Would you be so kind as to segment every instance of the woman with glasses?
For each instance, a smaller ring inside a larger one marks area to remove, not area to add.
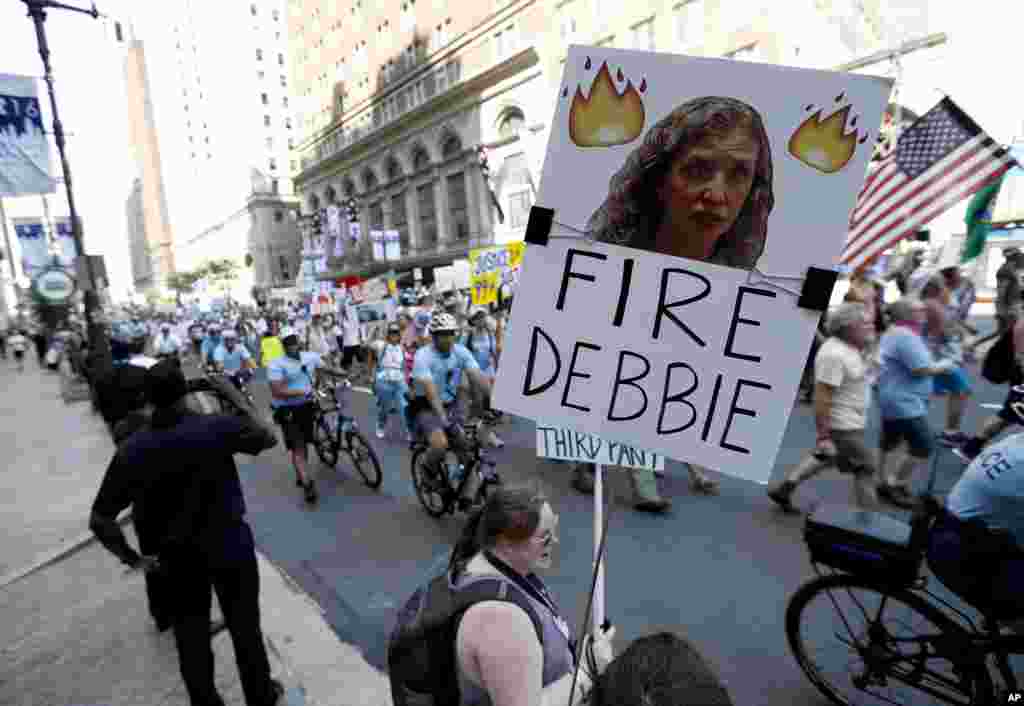
[[[569,625],[539,573],[551,568],[554,550],[558,543],[558,516],[538,486],[499,486],[481,509],[472,515],[454,549],[450,569],[455,590],[467,589],[476,579],[499,577],[526,595],[534,614],[532,619],[523,608],[509,602],[481,601],[467,609],[456,628],[457,677],[462,706],[540,706],[544,704],[580,704],[597,676],[579,670],[574,698],[569,699],[577,663],[575,645]],[[612,627],[586,649],[599,674],[613,659],[612,640],[616,630]],[[541,625],[543,640],[539,639],[533,618]]]

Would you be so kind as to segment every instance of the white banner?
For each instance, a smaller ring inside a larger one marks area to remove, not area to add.
[[[49,250],[44,224],[37,219],[12,219],[21,253],[22,270],[27,278],[31,279],[43,271],[50,261]]]
[[[349,234],[350,238],[353,242],[357,242],[361,236],[361,228],[359,222],[349,222]]]
[[[71,268],[75,266],[75,261],[78,254],[74,239],[73,231],[70,218],[59,218],[55,220],[55,225],[59,255],[59,260],[62,267]]]
[[[558,211],[547,245],[527,245],[493,398],[494,408],[553,426],[563,426],[763,484],[770,478],[821,311],[797,306],[809,267],[829,268],[841,252],[892,81],[876,77],[638,51],[572,46],[565,64],[537,204]]]
[[[385,256],[388,261],[395,261],[401,259],[401,253],[400,234],[398,230],[384,230],[385,250]]]
[[[51,176],[51,164],[49,144],[42,120],[36,82],[34,78],[14,75],[0,74],[0,197],[52,193],[56,190],[56,183]]]
[[[569,461],[587,462],[609,466],[616,466],[663,471],[665,466],[665,458],[661,455],[637,449],[628,445],[607,441],[595,436],[563,427],[555,426],[541,426],[539,423],[536,427],[536,439],[537,457]]]
[[[379,230],[371,230],[370,234],[372,245],[373,258],[376,260],[383,260],[385,256],[384,232]]]

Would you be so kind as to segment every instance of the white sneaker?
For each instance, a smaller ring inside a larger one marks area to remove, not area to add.
[[[378,422],[375,426],[375,434],[378,439],[383,439],[385,435],[385,429]]]
[[[490,446],[494,448],[501,448],[504,446],[504,442],[497,436],[493,430],[489,431],[485,439],[486,443]]]

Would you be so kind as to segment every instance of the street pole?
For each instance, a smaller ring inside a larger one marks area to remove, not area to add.
[[[53,115],[53,131],[60,158],[71,220],[72,233],[78,256],[83,259],[87,283],[85,294],[85,316],[91,355],[99,354],[102,360],[110,357],[109,345],[102,324],[95,320],[95,313],[99,300],[94,274],[83,244],[82,226],[75,203],[71,171],[65,148],[65,134],[59,116],[50,59],[50,52],[45,31],[46,9],[51,8],[63,9],[89,15],[95,19],[100,16],[94,3],[90,11],[48,0],[23,0],[35,27],[39,53],[43,62],[44,74]]]

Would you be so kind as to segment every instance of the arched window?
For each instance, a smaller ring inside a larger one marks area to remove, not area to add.
[[[376,188],[378,183],[376,176],[370,169],[366,169],[363,173],[363,178],[364,186],[366,190],[371,190]]]
[[[325,193],[325,199],[328,204],[333,204],[337,202],[337,195],[335,190],[333,186],[327,186]]]
[[[309,199],[309,203],[311,211],[314,212],[318,211],[320,207],[320,199],[316,194],[312,194]]]
[[[499,137],[503,139],[509,138],[518,134],[525,124],[525,117],[522,111],[517,108],[510,108],[503,113],[499,122],[498,129]]]
[[[413,159],[413,168],[418,171],[427,167],[430,163],[429,155],[424,148],[420,147],[414,152]]]
[[[455,135],[449,135],[445,140],[442,147],[442,154],[443,158],[447,159],[457,155],[462,149],[462,144],[460,139]]]
[[[402,172],[401,167],[397,160],[393,158],[389,160],[387,167],[387,176],[389,181],[394,181],[398,179],[402,176]]]
[[[355,189],[355,185],[351,178],[346,178],[343,183],[343,190],[346,198],[354,196],[356,191]]]

